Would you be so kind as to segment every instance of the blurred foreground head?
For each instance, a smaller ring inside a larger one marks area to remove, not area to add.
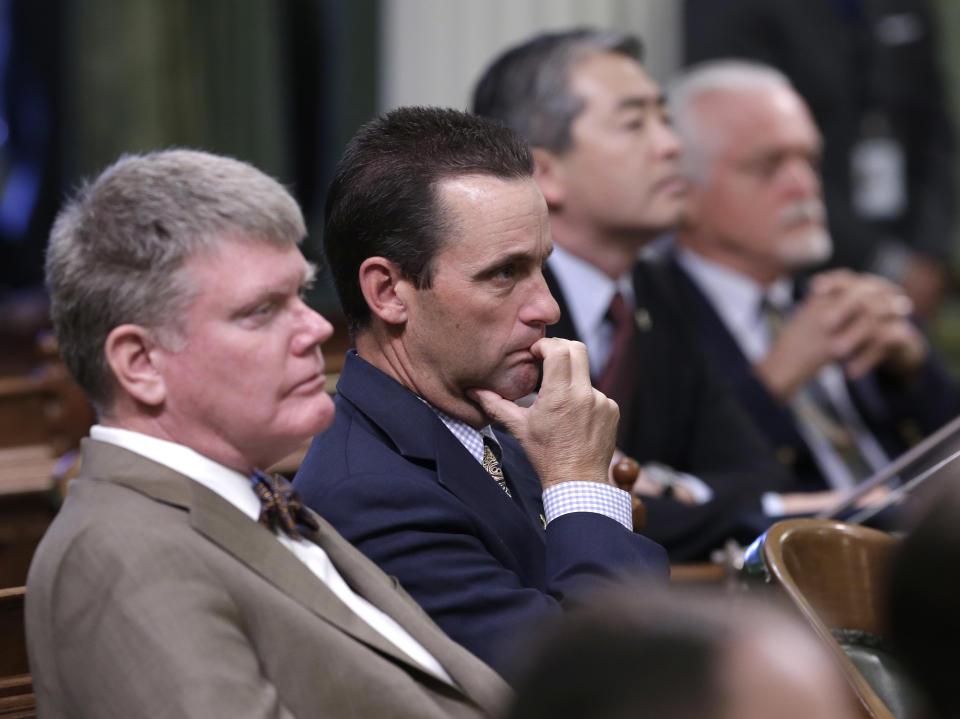
[[[569,615],[552,627],[532,650],[517,686],[517,699],[509,719],[626,719],[634,717],[655,717],[659,719],[800,719],[812,717],[842,719],[853,717],[853,704],[832,661],[807,628],[769,606],[730,598],[666,594],[649,596],[649,587],[617,596],[578,614]]]
[[[960,581],[957,576],[960,565],[960,528],[957,523],[960,512],[960,487],[955,484],[945,489],[903,542],[894,565],[892,576],[890,608],[890,627],[892,640],[900,658],[928,704],[926,716],[944,719],[960,717],[960,694],[957,690],[958,653],[960,649]]]

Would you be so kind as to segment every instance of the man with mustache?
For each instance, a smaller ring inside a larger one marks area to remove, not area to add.
[[[486,68],[474,91],[474,113],[503,121],[530,142],[536,166],[534,176],[547,202],[555,248],[543,271],[561,310],[561,318],[546,334],[585,342],[595,384],[619,403],[621,414],[617,445],[645,468],[635,488],[647,506],[646,534],[663,545],[674,560],[704,559],[730,537],[749,543],[767,526],[761,495],[784,489],[790,480],[770,448],[703,357],[697,341],[674,306],[670,290],[638,255],[661,235],[675,229],[686,211],[686,187],[680,175],[680,144],[667,116],[661,90],[640,64],[640,40],[619,32],[582,28],[535,36],[505,51]]]
[[[676,252],[663,259],[711,357],[757,422],[775,444],[779,459],[793,471],[797,489],[809,492],[778,500],[787,513],[816,511],[836,500],[830,489],[848,488],[883,466],[915,440],[953,418],[960,409],[955,389],[932,357],[925,338],[910,321],[911,303],[899,288],[881,278],[845,270],[828,271],[803,281],[798,273],[829,258],[832,243],[826,229],[818,172],[821,138],[804,102],[780,71],[755,63],[721,60],[693,68],[669,85],[670,106],[685,147],[684,166],[691,183],[690,216],[676,238]],[[767,502],[776,512],[776,497]]]
[[[590,385],[588,356],[582,344],[543,336],[547,325],[557,322],[559,311],[540,270],[553,248],[546,205],[534,179],[531,151],[515,133],[497,123],[457,111],[432,108],[400,108],[364,125],[350,142],[338,166],[325,203],[324,250],[357,348],[348,355],[337,388],[337,414],[330,429],[315,439],[294,481],[308,504],[402,584],[449,635],[502,672],[506,672],[518,635],[565,606],[588,599],[598,585],[612,579],[668,575],[663,548],[632,531],[630,494],[606,483],[618,415],[617,405]],[[527,408],[513,403],[535,389],[541,367],[543,378],[540,396]]]

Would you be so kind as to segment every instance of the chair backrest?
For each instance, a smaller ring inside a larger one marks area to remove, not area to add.
[[[881,638],[887,636],[885,599],[888,573],[899,540],[884,532],[832,520],[810,519],[792,519],[774,524],[764,536],[762,547],[763,557],[772,579],[783,591],[805,618],[833,655],[860,703],[864,716],[874,719],[893,719],[894,715],[832,633],[838,631]],[[890,697],[904,689],[898,684],[884,692],[888,702],[894,703]],[[872,656],[870,662],[885,661]],[[884,675],[882,681],[889,682],[891,677]],[[853,653],[859,656],[862,648]]]
[[[55,475],[59,462],[51,446],[31,445],[22,447],[0,447],[0,587],[18,586],[25,583],[29,565],[36,547],[56,514],[58,502],[54,494]]]
[[[25,637],[24,610],[25,587],[15,587],[7,589],[0,589],[0,719],[31,719],[36,717],[35,700],[28,666]]]
[[[73,381],[62,363],[49,363],[29,375],[10,377],[0,377],[0,447],[13,447],[26,445],[45,444],[53,446],[56,455],[78,446],[80,439],[86,435],[90,426],[95,420],[93,409],[79,388]]]

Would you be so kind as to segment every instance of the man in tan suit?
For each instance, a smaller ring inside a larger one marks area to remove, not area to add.
[[[320,343],[331,335],[331,326],[300,299],[313,271],[296,247],[305,232],[299,207],[280,185],[247,164],[199,152],[178,150],[123,158],[103,173],[61,212],[52,232],[46,269],[55,325],[64,360],[99,410],[100,420],[84,443],[81,476],[72,482],[64,506],[37,551],[27,582],[27,638],[38,705],[42,717],[477,717],[494,715],[508,690],[495,673],[441,632],[399,586],[288,493],[289,487],[257,473],[330,424],[335,410],[325,391]]]

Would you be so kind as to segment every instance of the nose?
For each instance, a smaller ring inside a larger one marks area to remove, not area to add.
[[[560,309],[557,302],[550,292],[542,273],[538,273],[531,295],[521,310],[521,321],[529,325],[553,325],[560,319]]]
[[[787,187],[794,195],[807,198],[812,197],[819,197],[821,193],[820,179],[817,170],[804,158],[794,158],[786,164],[785,179]]]
[[[330,338],[333,333],[333,326],[328,320],[307,305],[302,300],[297,299],[298,305],[297,330],[294,336],[292,347],[294,354],[302,355],[312,351]]]
[[[670,123],[664,120],[659,120],[657,124],[656,149],[659,156],[665,158],[674,159],[679,158],[682,147],[682,143],[679,136]]]

